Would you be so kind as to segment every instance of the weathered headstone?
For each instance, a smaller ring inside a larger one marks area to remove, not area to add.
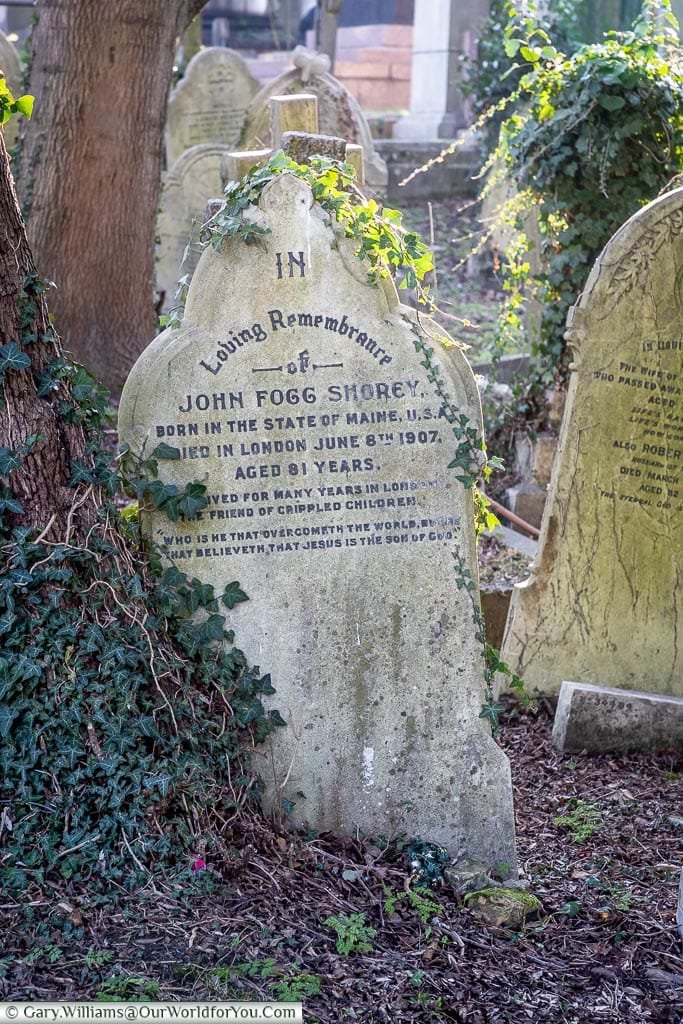
[[[567,337],[575,354],[570,386],[541,532],[539,552],[529,581],[515,589],[502,656],[525,680],[529,690],[554,693],[565,679],[611,687],[683,695],[683,660],[681,595],[683,553],[683,188],[653,202],[633,216],[612,238],[597,261],[580,300],[570,313]]]
[[[242,57],[234,51],[220,47],[211,47],[198,52],[188,64],[185,76],[178,84],[169,98],[166,133],[167,164],[169,168],[189,148],[202,144],[212,144],[235,148],[242,131],[246,109],[259,88],[259,83],[251,73]]]
[[[162,308],[169,309],[175,305],[174,299],[179,279],[193,273],[201,253],[199,234],[205,218],[207,204],[210,199],[220,196],[222,192],[221,173],[221,160],[226,151],[223,147],[208,144],[190,148],[182,155],[164,177],[157,221],[157,287],[166,294]]]
[[[16,98],[21,93],[22,75],[21,63],[16,49],[4,33],[0,30],[0,71],[4,76],[10,90]],[[13,146],[17,136],[19,118],[14,116],[3,128],[6,145],[9,151]]]
[[[326,65],[320,64],[320,56],[298,48],[295,68],[275,78],[257,93],[247,110],[240,148],[250,150],[271,148],[278,142],[272,136],[270,102],[272,98],[303,93],[316,95],[318,99],[318,129],[321,133],[344,138],[351,144],[362,146],[366,182],[369,188],[378,191],[386,190],[388,178],[386,165],[375,150],[369,126],[356,100],[338,80],[322,69]]]
[[[514,826],[508,761],[479,717],[483,693],[483,657],[472,619],[477,586],[457,588],[477,574],[471,495],[449,466],[457,446],[436,384],[439,359],[416,314],[400,304],[393,283],[373,285],[354,251],[358,244],[335,229],[305,183],[286,173],[272,181],[247,216],[267,230],[257,246],[230,239],[220,253],[207,247],[193,276],[181,328],[161,334],[142,355],[125,386],[120,407],[120,434],[135,452],[148,457],[161,441],[178,449],[179,459],[159,462],[163,479],[182,485],[197,480],[207,484],[209,504],[197,519],[172,524],[157,512],[151,517],[150,534],[178,567],[221,590],[237,579],[251,599],[230,613],[238,642],[252,662],[271,672],[277,692],[273,702],[287,722],[271,742],[262,770],[269,807],[293,799],[292,822],[335,832],[416,836],[515,869]],[[451,356],[440,379],[453,404],[473,429],[481,431],[481,414],[474,377],[464,358]]]

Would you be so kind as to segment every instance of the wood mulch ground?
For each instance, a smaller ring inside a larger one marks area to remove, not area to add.
[[[501,741],[511,759],[515,784],[519,858],[522,876],[542,903],[543,911],[518,930],[482,924],[443,881],[433,888],[429,897],[438,907],[410,906],[407,897],[395,899],[412,883],[406,858],[360,841],[339,841],[327,836],[293,841],[253,820],[235,840],[236,860],[229,865],[208,865],[175,893],[146,891],[105,911],[88,892],[55,893],[54,900],[23,909],[0,896],[0,1000],[93,998],[179,1000],[303,998],[305,1021],[406,1022],[559,1022],[574,1024],[649,1022],[679,1024],[683,1019],[683,949],[675,919],[683,841],[683,757],[679,754],[611,756],[559,755],[550,744],[550,710],[542,705],[534,716],[512,710]],[[366,950],[340,954],[328,917],[364,914]],[[195,892],[209,881],[215,885],[212,893]],[[573,827],[556,823],[557,817],[569,818]],[[577,842],[582,827],[592,834]]]

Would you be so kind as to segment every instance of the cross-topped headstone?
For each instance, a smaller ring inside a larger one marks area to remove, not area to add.
[[[340,82],[329,73],[329,60],[324,54],[317,54],[298,46],[293,55],[294,68],[284,73],[265,85],[254,98],[246,113],[244,130],[240,142],[242,149],[248,151],[277,149],[279,144],[278,121],[273,116],[272,100],[277,99],[279,105],[302,96],[315,96],[317,103],[317,122],[315,127],[303,122],[297,112],[296,122],[289,121],[280,129],[319,133],[345,138],[353,149],[347,159],[360,162],[360,157],[354,155],[357,146],[364,162],[364,176],[357,179],[375,193],[385,191],[388,179],[387,167],[375,150],[369,126],[356,100]]]
[[[275,148],[247,151],[226,152],[221,164],[222,183],[239,180],[252,168],[264,165],[276,149],[281,148],[293,159],[303,163],[312,155],[325,155],[340,161],[345,161],[353,166],[359,186],[364,185],[364,159],[362,146],[346,142],[338,137],[319,134],[318,128],[317,97],[304,94],[270,98],[271,134]],[[332,138],[343,145],[331,147],[328,140]]]

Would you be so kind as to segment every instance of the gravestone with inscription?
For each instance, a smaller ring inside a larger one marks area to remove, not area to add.
[[[166,155],[169,168],[189,148],[202,144],[211,144],[234,148],[241,135],[246,110],[259,87],[259,83],[252,75],[243,59],[237,52],[221,47],[211,47],[199,51],[188,64],[185,76],[171,93],[168,105],[166,136]]]
[[[438,337],[430,338],[414,312],[400,305],[393,283],[370,284],[366,265],[353,254],[358,242],[342,236],[301,180],[285,173],[272,181],[246,216],[268,231],[255,246],[231,238],[220,253],[208,247],[191,282],[182,326],[153,340],[132,371],[121,398],[119,431],[132,450],[145,458],[162,442],[177,449],[177,459],[158,462],[164,481],[206,483],[209,505],[196,519],[172,523],[156,512],[147,525],[171,562],[219,590],[237,579],[251,599],[230,612],[230,624],[250,661],[271,672],[277,692],[272,701],[288,724],[276,732],[261,766],[269,807],[293,801],[292,822],[334,832],[416,836],[515,869],[514,827],[509,764],[479,716],[483,697],[483,655],[473,622],[477,567],[471,494],[449,467],[458,444],[448,418],[456,415],[480,433],[481,414],[474,376],[461,353],[441,362]]]
[[[180,278],[193,273],[201,253],[199,241],[200,230],[205,219],[208,201],[222,194],[221,161],[227,151],[221,146],[206,144],[193,147],[185,152],[164,176],[157,220],[157,234],[156,273],[158,290],[165,292],[163,309],[174,307],[177,285]]]
[[[523,677],[529,689],[555,694],[564,680],[683,696],[683,661],[681,591],[683,560],[683,194],[681,188],[653,202],[633,216],[609,242],[597,262],[578,303],[569,314],[567,337],[575,354],[569,392],[542,528],[539,552],[529,581],[515,589],[503,647],[503,659]]]

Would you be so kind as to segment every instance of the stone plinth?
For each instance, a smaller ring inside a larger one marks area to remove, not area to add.
[[[653,751],[667,749],[683,750],[683,698],[603,687],[587,684],[564,681],[561,687],[553,728],[553,742],[558,749],[569,752],[585,750],[590,753],[641,751]]]

